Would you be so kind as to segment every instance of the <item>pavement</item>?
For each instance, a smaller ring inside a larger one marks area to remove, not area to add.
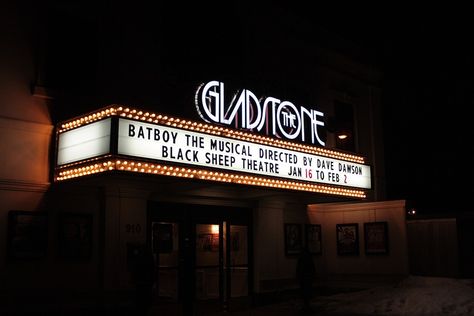
[[[294,301],[288,301],[284,302],[254,307],[249,309],[237,311],[223,312],[208,315],[211,316],[260,316],[268,315],[277,316],[309,315],[328,316],[341,316],[343,315],[331,313],[324,308],[314,303],[311,305],[310,309],[304,309],[301,303]]]
[[[278,316],[289,315],[287,316],[298,315],[343,316],[342,314],[331,311],[331,300],[328,301],[328,295],[332,293],[317,293],[310,305],[310,310],[305,310],[301,299],[294,295],[281,295],[262,298],[256,303],[252,305],[248,300],[230,305],[227,311],[224,311],[222,305],[216,302],[210,302],[207,307],[201,303],[191,312],[183,310],[183,305],[172,303],[167,306],[162,303],[156,303],[146,312],[137,309],[132,297],[122,297],[120,300],[107,303],[104,301],[91,301],[87,304],[72,304],[58,297],[46,299],[40,299],[37,303],[27,299],[21,300],[0,301],[0,316],[87,316],[127,316],[132,315],[155,316],[174,316],[262,316],[267,315]],[[353,315],[363,316],[363,315],[354,313]],[[344,314],[344,316],[352,316],[350,315]]]
[[[258,306],[227,311],[195,311],[192,313],[184,313],[181,306],[179,309],[164,309],[159,306],[154,306],[146,313],[139,311],[128,305],[110,307],[108,308],[93,306],[77,308],[71,308],[56,306],[37,308],[32,309],[19,306],[18,309],[4,310],[0,312],[0,316],[83,316],[127,316],[131,315],[135,316],[175,316],[265,316],[269,315],[274,316],[298,316],[307,315],[330,316],[351,316],[346,314],[333,313],[320,304],[316,300],[311,303],[311,310],[304,310],[300,301],[295,299],[286,301]],[[360,316],[360,314],[353,314]]]
[[[343,314],[332,312],[326,303],[321,303],[315,298],[311,303],[309,308],[303,308],[302,300],[294,299],[286,300],[281,302],[273,303],[236,310],[224,311],[197,311],[191,314],[193,316],[269,316],[267,315],[276,316],[299,316],[306,315],[329,316],[353,316],[346,313]],[[169,315],[178,315],[182,316],[187,315],[181,312],[173,312],[161,310],[157,307],[153,307],[146,315],[148,316]],[[365,315],[355,313],[352,315],[363,316]]]

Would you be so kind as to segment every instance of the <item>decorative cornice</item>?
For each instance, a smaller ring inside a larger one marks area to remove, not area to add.
[[[4,128],[18,130],[25,132],[32,133],[40,133],[48,136],[52,133],[54,126],[50,124],[48,124],[37,122],[33,122],[20,119],[6,116],[0,115],[0,128]]]
[[[371,202],[367,202],[357,203],[359,202],[351,203],[325,203],[308,205],[307,209],[308,211],[327,212],[355,211],[360,210],[367,210],[374,209],[372,210],[395,208],[404,208],[406,204],[406,200],[393,200],[389,201]]]
[[[11,179],[4,179],[0,178],[0,190],[9,191],[37,192],[42,193],[47,191],[50,186],[49,182],[42,183],[44,182],[34,182],[21,180]]]

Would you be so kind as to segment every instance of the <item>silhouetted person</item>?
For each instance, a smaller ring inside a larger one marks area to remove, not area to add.
[[[303,301],[303,305],[302,312],[312,312],[310,302],[313,296],[313,288],[312,284],[316,273],[316,271],[312,256],[308,249],[306,248],[302,250],[302,251],[298,259],[297,264],[297,277],[299,282],[300,288],[300,294]]]
[[[138,257],[134,267],[134,275],[136,291],[135,296],[135,307],[138,315],[147,315],[152,305],[153,297],[153,291],[154,277],[155,267],[153,254],[150,249],[145,249]]]
[[[184,238],[184,248],[185,250],[183,256],[183,268],[182,281],[181,281],[184,285],[182,289],[183,299],[182,297],[183,316],[190,316],[195,315],[195,284],[196,280],[195,277],[196,271],[192,268],[195,263],[195,257],[192,250],[195,246],[195,245],[189,237]]]

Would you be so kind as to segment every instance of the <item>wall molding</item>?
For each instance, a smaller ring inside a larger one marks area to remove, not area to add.
[[[0,114],[0,128],[10,129],[15,130],[19,130],[24,132],[33,133],[40,133],[48,136],[52,134],[54,127],[53,125],[23,120],[17,118],[7,117]]]
[[[0,178],[0,190],[9,191],[37,192],[42,193],[47,192],[51,184],[48,182],[36,182],[20,180],[12,179],[5,179]]]
[[[332,203],[312,204],[307,207],[308,212],[331,212],[344,211],[342,212],[351,211],[358,211],[373,210],[395,208],[404,208],[406,204],[406,200],[391,200],[389,201],[368,202],[358,203]]]

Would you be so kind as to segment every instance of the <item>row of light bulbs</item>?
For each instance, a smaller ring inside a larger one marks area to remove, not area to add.
[[[194,178],[211,181],[233,183],[256,186],[322,193],[343,196],[362,198],[366,197],[364,191],[351,189],[332,187],[331,186],[284,180],[252,176],[190,168],[178,167],[161,164],[155,164],[129,160],[107,160],[107,161],[91,163],[87,165],[67,168],[58,171],[56,180],[61,181],[113,170],[142,173],[188,178]]]
[[[364,164],[364,157],[335,151],[323,148],[296,143],[291,142],[256,134],[234,130],[210,124],[170,117],[164,115],[142,111],[116,105],[111,106],[69,121],[60,124],[58,131],[60,133],[112,116],[116,116],[149,122],[150,123],[161,124],[178,128],[201,132],[209,134],[222,136],[266,145],[318,155]]]

